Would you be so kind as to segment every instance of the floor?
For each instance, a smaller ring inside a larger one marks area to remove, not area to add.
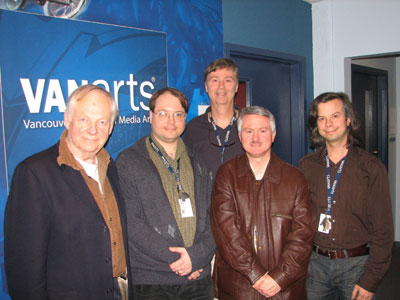
[[[400,247],[398,246],[393,248],[391,264],[384,278],[378,288],[376,294],[377,300],[400,300]]]

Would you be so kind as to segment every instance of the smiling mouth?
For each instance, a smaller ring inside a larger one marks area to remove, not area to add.
[[[333,134],[337,131],[336,130],[333,130],[329,131],[325,131],[326,134]]]
[[[85,138],[86,143],[87,142],[94,143],[98,141],[97,139],[91,139]]]

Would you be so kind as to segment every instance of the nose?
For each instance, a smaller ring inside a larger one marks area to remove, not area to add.
[[[220,80],[218,86],[218,88],[224,88],[224,80]]]
[[[329,116],[326,120],[326,125],[327,127],[332,126],[333,122],[332,118],[330,117]]]
[[[169,114],[168,117],[167,122],[173,124],[175,123],[175,118],[173,114]]]
[[[97,127],[95,123],[93,121],[90,125],[89,129],[88,127],[88,132],[93,135],[95,135],[97,132]]]
[[[254,132],[252,138],[253,141],[258,141],[259,136],[258,132]]]

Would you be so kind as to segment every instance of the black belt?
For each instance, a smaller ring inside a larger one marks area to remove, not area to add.
[[[366,246],[368,245],[364,245],[350,249],[340,250],[326,250],[324,251],[319,248],[319,246],[315,245],[313,247],[313,251],[321,255],[329,257],[331,259],[339,259],[353,257],[361,256],[369,254],[369,247]]]

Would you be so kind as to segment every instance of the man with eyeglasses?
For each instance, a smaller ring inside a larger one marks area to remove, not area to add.
[[[135,299],[213,299],[213,292],[210,263],[215,251],[215,244],[211,230],[209,216],[212,181],[211,173],[200,160],[187,150],[180,137],[185,128],[186,114],[188,110],[188,101],[182,92],[172,88],[165,88],[153,94],[149,102],[152,131],[150,136],[141,139],[120,154],[117,160],[117,166],[121,188],[126,204],[130,260]]]
[[[220,165],[234,157],[243,153],[243,149],[239,140],[236,123],[236,120],[239,114],[239,108],[234,105],[234,98],[238,89],[239,78],[239,72],[233,60],[225,58],[220,58],[210,63],[204,73],[205,90],[208,94],[210,100],[210,104],[205,113],[191,120],[187,125],[184,140],[186,145],[196,153],[203,160],[213,173],[214,178]]]

